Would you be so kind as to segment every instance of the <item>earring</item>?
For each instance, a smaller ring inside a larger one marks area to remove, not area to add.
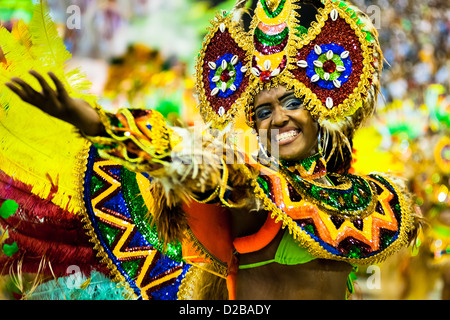
[[[320,156],[320,160],[319,160],[322,164],[326,170],[327,162],[325,158],[323,147],[323,140],[322,133],[322,129],[319,125],[318,140],[318,152]]]
[[[322,134],[321,127],[319,127],[318,134],[318,150],[319,154],[323,155],[322,138]]]

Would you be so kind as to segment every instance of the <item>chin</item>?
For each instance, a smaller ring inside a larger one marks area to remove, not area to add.
[[[280,147],[278,158],[282,160],[293,161],[301,160],[301,159],[305,158],[305,153],[299,150],[292,150],[292,148],[286,148]]]

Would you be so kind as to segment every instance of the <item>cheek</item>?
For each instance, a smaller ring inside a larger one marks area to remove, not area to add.
[[[315,122],[311,121],[304,126],[304,130],[305,134],[306,135],[310,138],[316,138],[318,135],[318,124]]]
[[[318,124],[312,117],[308,111],[304,110],[300,110],[296,113],[295,117],[296,121],[300,124],[303,129],[303,131],[309,134],[316,135],[318,134]]]
[[[270,120],[264,119],[266,120],[258,121],[257,120],[255,127],[256,127],[256,131],[259,137],[264,137],[268,136],[268,132],[269,128]]]

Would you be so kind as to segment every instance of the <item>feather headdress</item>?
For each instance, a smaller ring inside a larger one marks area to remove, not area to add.
[[[377,37],[378,33],[368,17],[362,11],[346,2],[338,0],[305,1],[285,0],[258,0],[248,32],[245,30],[242,21],[246,1],[238,0],[234,9],[216,16],[205,39],[197,61],[196,76],[200,110],[204,120],[215,127],[222,128],[236,120],[243,111],[249,127],[255,128],[253,106],[254,98],[260,91],[281,85],[294,92],[297,97],[303,99],[305,106],[314,118],[318,120],[321,127],[324,144],[330,145],[328,158],[333,154],[351,151],[351,141],[354,131],[362,125],[363,121],[371,116],[375,109],[377,96],[379,92],[382,55]]]

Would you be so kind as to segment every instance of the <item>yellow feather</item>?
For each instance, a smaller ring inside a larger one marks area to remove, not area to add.
[[[71,54],[67,51],[63,41],[60,38],[55,25],[49,15],[48,9],[43,0],[40,4],[36,5],[33,17],[30,22],[30,27],[31,37],[33,44],[32,51],[36,57],[38,57],[41,62],[47,65],[59,68],[64,65],[71,58]]]
[[[23,20],[19,20],[13,27],[11,33],[18,41],[19,43],[27,49],[31,49],[32,45],[31,37],[28,26]]]
[[[47,73],[52,70],[63,83],[71,96],[82,98],[94,105],[96,98],[89,95],[90,82],[77,70],[65,70],[65,66],[71,55],[65,48],[63,40],[59,37],[55,26],[49,17],[47,7],[42,2],[37,4],[29,28],[22,21],[14,26],[12,33],[0,27],[0,45],[5,53],[6,63],[0,65],[0,170],[20,181],[33,186],[32,192],[42,198],[46,198],[53,193],[52,203],[70,210],[78,211],[80,205],[77,201],[80,190],[80,182],[84,172],[84,165],[90,143],[76,133],[72,125],[49,116],[40,110],[24,102],[2,84],[14,77],[20,77],[38,91],[42,90],[36,79],[27,72],[32,69],[44,76],[50,85],[54,86]],[[52,189],[54,185],[58,186],[57,190]]]

